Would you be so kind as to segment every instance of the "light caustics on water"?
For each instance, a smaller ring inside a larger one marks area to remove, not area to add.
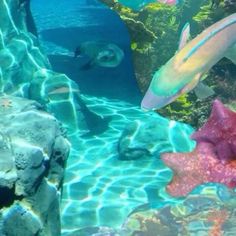
[[[75,136],[70,137],[73,149],[67,164],[67,168],[62,199],[62,223],[64,233],[72,231],[79,228],[95,226],[101,226],[120,227],[124,222],[127,216],[137,207],[142,204],[154,201],[158,196],[168,202],[172,198],[165,193],[164,188],[172,176],[170,169],[166,168],[160,160],[156,157],[150,157],[143,159],[131,161],[122,161],[118,159],[117,143],[126,125],[135,120],[139,121],[154,115],[158,119],[164,119],[155,114],[147,113],[143,113],[138,107],[134,107],[130,104],[117,100],[112,101],[104,98],[87,97],[83,96],[90,109],[100,115],[107,116],[112,116],[112,120],[107,131],[100,135],[86,138]],[[193,130],[188,126],[179,124],[173,121],[169,123],[169,127],[163,127],[169,134],[169,144],[174,152],[176,145],[173,140],[176,132],[183,137],[183,141],[186,137],[186,150],[193,149],[194,143],[188,139],[189,135]],[[159,150],[165,150],[167,143],[156,143]],[[163,196],[160,196],[162,192]]]
[[[67,165],[62,200],[62,224],[63,234],[85,227],[101,226],[120,227],[131,212],[141,205],[160,201],[160,206],[170,202],[177,202],[180,200],[171,198],[165,191],[165,187],[170,180],[172,175],[171,170],[164,165],[157,154],[139,160],[123,161],[118,159],[117,143],[121,136],[123,131],[127,125],[135,120],[138,120],[138,130],[147,119],[153,116],[160,122],[163,118],[153,113],[145,113],[138,108],[130,104],[117,100],[108,100],[110,99],[83,96],[83,99],[91,110],[102,116],[111,116],[112,119],[109,124],[109,128],[102,134],[92,136],[80,137],[77,132],[69,137],[72,147],[71,153]],[[151,145],[150,150],[157,149],[158,153],[168,151],[178,151],[177,145],[186,147],[186,151],[190,151],[194,147],[194,143],[189,139],[189,135],[194,131],[191,127],[172,121],[162,128],[168,133],[168,140],[162,143],[161,141]],[[84,21],[76,22],[74,17],[77,13],[74,10],[74,15],[65,20],[68,22],[72,19],[70,27],[74,26],[79,23],[82,25],[89,23]],[[59,19],[55,21],[45,22],[48,28],[56,27]],[[182,143],[178,140],[181,135],[186,141]],[[49,14],[47,17],[48,20],[53,16]],[[92,18],[95,25],[97,20]],[[73,107],[74,114],[77,108]],[[63,20],[67,14],[63,14]],[[66,26],[60,23],[59,26]],[[43,20],[45,19],[41,19],[41,27]],[[58,49],[53,48],[56,52]]]

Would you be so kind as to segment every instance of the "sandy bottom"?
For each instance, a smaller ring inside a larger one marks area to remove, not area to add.
[[[171,170],[165,166],[160,159],[155,157],[132,161],[122,161],[118,159],[118,142],[122,132],[129,123],[135,120],[144,120],[150,116],[157,116],[157,119],[164,119],[152,112],[148,113],[143,112],[140,108],[119,100],[109,100],[102,98],[84,96],[83,98],[90,109],[100,115],[112,117],[108,130],[98,136],[80,137],[77,133],[69,137],[72,144],[72,151],[68,161],[62,198],[62,227],[64,233],[85,227],[106,226],[117,228],[121,226],[127,217],[134,209],[143,204],[160,201],[164,205],[171,201],[178,201],[172,198],[165,191],[165,187],[170,180],[172,175]],[[168,128],[171,137],[173,124]],[[186,129],[186,133],[191,132]],[[175,150],[174,143],[173,144],[173,150]]]

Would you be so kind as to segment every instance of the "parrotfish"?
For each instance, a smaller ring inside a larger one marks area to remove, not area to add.
[[[214,94],[213,93],[212,89],[203,85],[201,81],[205,73],[221,59],[226,57],[236,64],[236,14],[233,14],[219,21],[206,29],[200,34],[193,39],[186,43],[188,37],[184,37],[186,30],[189,31],[187,26],[182,33],[183,40],[180,40],[180,49],[170,60],[155,73],[147,91],[141,103],[141,107],[146,110],[152,110],[161,108],[177,99],[181,95],[190,91],[195,88],[202,97]]]

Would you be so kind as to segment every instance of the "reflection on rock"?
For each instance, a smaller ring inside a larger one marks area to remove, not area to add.
[[[160,152],[167,152],[174,149],[176,151],[184,151],[191,150],[194,146],[194,142],[189,142],[189,135],[193,132],[192,128],[186,125],[165,119],[157,115],[157,117],[148,117],[143,120],[137,120],[127,125],[119,141],[118,149],[120,159],[125,160],[133,160],[138,159],[144,157],[156,157],[160,155]],[[178,142],[171,141],[178,139]]]
[[[70,146],[68,142],[63,136],[61,128],[54,117],[47,113],[41,110],[41,105],[37,102],[21,98],[10,96],[2,96],[0,99],[0,124],[1,128],[0,141],[0,149],[1,157],[0,162],[1,166],[0,171],[0,180],[1,204],[0,217],[3,224],[0,228],[1,235],[60,235],[59,191],[61,190],[66,160],[69,154],[69,150]]]

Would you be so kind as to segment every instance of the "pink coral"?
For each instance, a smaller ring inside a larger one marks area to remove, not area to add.
[[[187,153],[168,153],[162,154],[162,158],[166,165],[174,170],[174,175],[172,181],[167,187],[167,191],[174,196],[183,196],[188,194],[192,189],[198,185],[209,182],[215,182],[224,184],[230,187],[236,187],[236,113],[225,107],[219,100],[215,99],[210,117],[206,124],[198,131],[193,134],[192,138],[197,141],[197,145],[193,152]]]

